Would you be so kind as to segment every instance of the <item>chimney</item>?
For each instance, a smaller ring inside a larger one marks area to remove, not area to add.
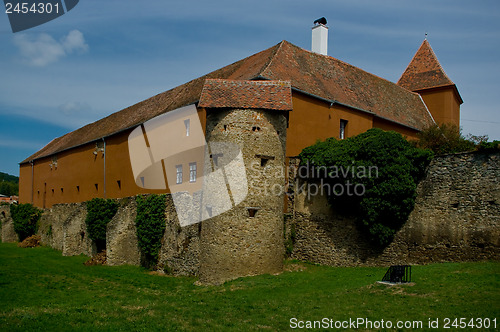
[[[314,25],[312,28],[312,51],[323,55],[327,55],[328,47],[328,27],[326,26],[327,22],[325,18],[323,17],[314,21]]]

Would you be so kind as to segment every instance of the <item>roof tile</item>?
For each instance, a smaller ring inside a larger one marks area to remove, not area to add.
[[[292,104],[291,85],[289,81],[253,81],[214,79],[206,79],[204,87],[200,99],[199,106],[210,108],[222,108],[226,107],[235,108],[248,108],[261,109],[284,110],[292,110]]]

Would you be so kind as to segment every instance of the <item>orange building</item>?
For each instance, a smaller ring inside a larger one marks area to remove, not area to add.
[[[168,182],[165,189],[143,189],[134,177],[129,154],[129,136],[132,131],[155,117],[188,105],[194,105],[202,128],[206,126],[207,110],[198,104],[207,80],[212,79],[244,81],[290,81],[293,108],[288,114],[286,157],[298,156],[302,149],[316,142],[330,137],[345,138],[359,134],[371,128],[397,131],[411,139],[421,130],[435,123],[449,122],[459,124],[459,108],[462,101],[456,87],[444,73],[426,39],[398,83],[393,83],[332,57],[303,49],[285,41],[265,50],[165,92],[159,94],[53,140],[43,148],[20,163],[20,203],[30,203],[45,208],[57,203],[82,202],[96,197],[113,198],[132,196],[142,193],[169,193]],[[186,165],[176,165],[176,169],[164,169],[164,173],[176,173],[177,184],[193,180],[193,162],[186,161]],[[259,98],[266,98],[266,94],[262,93]],[[179,144],[174,140],[168,144]],[[218,81],[209,81],[213,85]]]

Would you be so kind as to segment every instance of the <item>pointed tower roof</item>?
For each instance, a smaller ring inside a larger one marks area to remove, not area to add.
[[[445,86],[453,86],[455,85],[445,73],[438,60],[427,39],[425,39],[402,75],[397,84],[411,91],[414,91]]]

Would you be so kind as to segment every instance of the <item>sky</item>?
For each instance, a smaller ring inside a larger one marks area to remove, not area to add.
[[[490,139],[500,140],[500,120],[496,98],[499,93],[500,61],[500,1],[430,0],[350,0],[346,1],[326,0],[180,1],[158,0],[81,0],[77,6],[59,18],[29,30],[12,33],[6,13],[0,13],[0,171],[19,176],[19,163],[57,137],[155,95],[270,47],[284,39],[309,51],[311,47],[311,28],[316,18],[327,17],[329,30],[329,55],[393,82],[398,80],[427,34],[427,38],[446,73],[457,86],[464,101],[461,108],[461,126],[464,134],[488,135]]]

